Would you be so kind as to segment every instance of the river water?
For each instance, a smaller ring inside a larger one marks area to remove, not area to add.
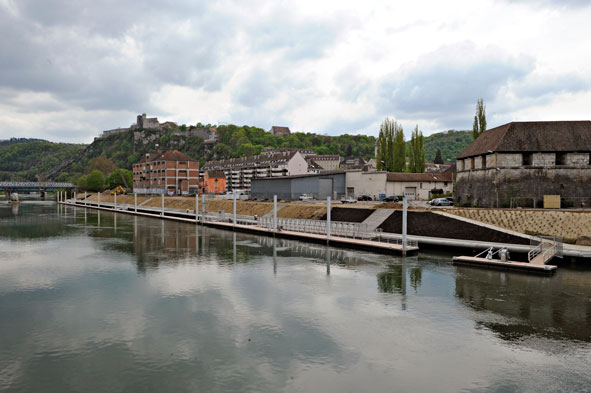
[[[56,205],[52,202],[25,200],[17,207],[0,203],[0,392],[405,392],[516,391],[549,392],[591,391],[591,269],[563,265],[554,277],[543,277],[451,265],[451,254],[422,252],[416,257],[403,258],[204,228],[191,224]]]

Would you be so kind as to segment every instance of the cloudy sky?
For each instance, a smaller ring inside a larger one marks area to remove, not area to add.
[[[477,99],[482,97],[486,102],[489,128],[513,120],[560,120],[591,119],[591,0],[551,1],[345,1],[290,1],[103,0],[0,0],[0,140],[12,137],[37,137],[54,141],[89,142],[103,130],[132,124],[138,112],[185,124],[206,123],[228,123],[253,125],[268,129],[273,125],[287,125],[293,130],[335,135],[347,132],[376,135],[384,116],[395,117],[409,133],[416,123],[426,135],[448,129],[470,129]]]

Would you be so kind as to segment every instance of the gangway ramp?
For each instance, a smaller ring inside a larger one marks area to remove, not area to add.
[[[370,232],[374,232],[383,222],[391,216],[395,209],[379,209],[375,210],[372,214],[365,219],[362,223],[366,227],[366,231]]]

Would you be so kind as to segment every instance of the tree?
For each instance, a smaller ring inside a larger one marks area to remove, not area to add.
[[[378,170],[392,171],[394,164],[394,157],[393,146],[394,134],[397,127],[396,121],[387,117],[381,124],[379,136],[377,142],[377,149],[376,162]]]
[[[98,192],[103,190],[104,186],[104,178],[103,173],[99,170],[94,170],[87,176],[86,183],[86,189],[90,191],[93,191]]]
[[[398,125],[395,131],[393,149],[394,158],[393,161],[393,172],[401,172],[405,171],[406,167],[406,145],[402,126]]]
[[[435,164],[442,164],[444,163],[442,157],[441,150],[439,149],[437,149],[434,161]]]
[[[117,187],[117,186],[121,186],[125,188],[131,188],[133,183],[132,171],[125,169],[117,169],[106,179],[105,183],[108,188],[113,189]],[[122,176],[125,180],[123,182]]]
[[[97,170],[101,172],[103,176],[107,176],[116,170],[116,166],[113,161],[109,159],[104,156],[100,156],[94,158],[89,161],[87,168],[87,173]]]
[[[87,186],[87,176],[81,175],[76,181],[76,186],[80,189],[85,190]]]
[[[409,144],[409,168],[410,172],[417,173],[423,173],[425,170],[425,160],[424,141],[424,137],[419,129],[417,124],[411,135],[411,140]]]
[[[473,139],[477,138],[485,131],[487,126],[486,117],[486,108],[482,98],[480,98],[477,103],[476,108],[476,113],[474,117],[473,128]]]

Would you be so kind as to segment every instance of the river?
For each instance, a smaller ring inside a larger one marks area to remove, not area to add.
[[[591,268],[561,265],[555,276],[545,277],[451,265],[450,253],[421,252],[418,256],[403,258],[219,230],[184,223],[56,205],[53,201],[25,200],[16,207],[0,201],[0,392],[491,392],[529,391],[534,392],[587,391],[591,390]]]

